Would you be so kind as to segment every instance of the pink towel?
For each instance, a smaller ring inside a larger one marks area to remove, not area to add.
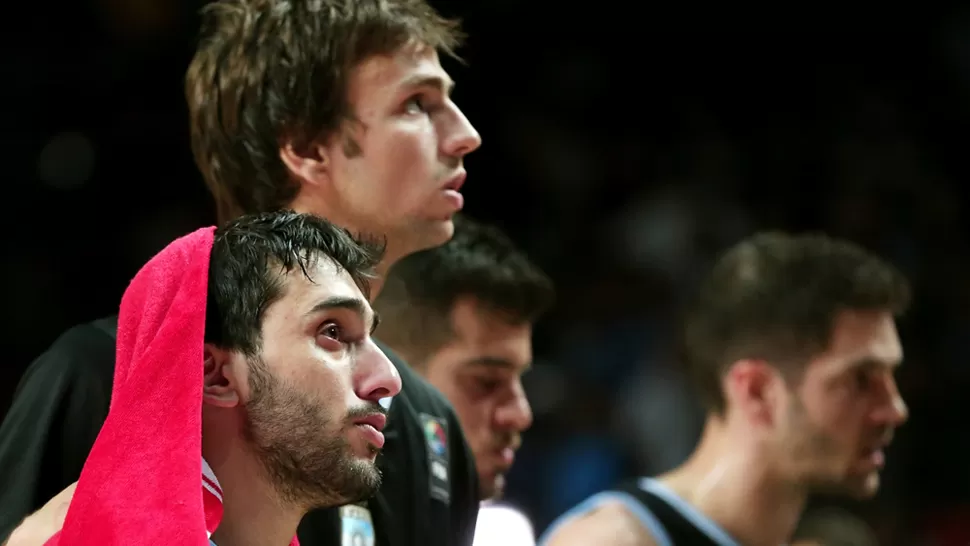
[[[201,458],[201,420],[203,381],[203,353],[209,261],[214,238],[214,226],[198,230],[171,243],[139,271],[124,294],[120,308],[113,392],[108,416],[84,466],[61,532],[50,539],[47,545],[86,546],[209,546],[208,536],[217,528],[223,514],[222,491],[213,473]]]

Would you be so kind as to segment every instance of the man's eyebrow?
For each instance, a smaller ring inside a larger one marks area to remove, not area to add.
[[[504,358],[488,357],[481,357],[479,358],[474,358],[466,361],[464,366],[472,367],[479,366],[494,369],[501,369],[515,371],[520,367],[513,362]],[[522,370],[527,370],[531,368],[531,364],[527,364]]]
[[[846,370],[864,368],[888,368],[894,370],[898,369],[902,364],[902,360],[896,359],[889,360],[871,357],[865,357],[848,363],[845,367]]]
[[[437,75],[416,75],[406,79],[402,82],[403,87],[410,89],[424,87],[430,87],[438,90],[445,94],[450,96],[454,90],[456,84],[453,80]]]
[[[307,316],[336,309],[343,309],[352,311],[360,316],[361,320],[365,322],[370,318],[370,333],[373,334],[380,322],[380,317],[374,312],[370,310],[369,306],[363,299],[354,297],[344,296],[331,296],[315,304],[306,314]]]

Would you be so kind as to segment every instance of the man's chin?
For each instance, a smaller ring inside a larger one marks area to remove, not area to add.
[[[479,481],[480,485],[480,497],[482,501],[493,500],[500,500],[504,495],[506,482],[504,474],[497,474],[497,475],[485,477],[480,477]]]
[[[425,249],[434,248],[442,245],[448,242],[454,235],[455,230],[454,219],[454,215],[450,213],[448,214],[443,214],[439,217],[431,218],[420,226],[421,233],[416,233],[417,243]]]
[[[880,477],[878,472],[873,472],[854,474],[847,476],[841,480],[823,485],[820,487],[815,487],[813,492],[825,495],[839,496],[858,501],[865,501],[874,497],[878,492],[880,484]]]
[[[355,464],[376,466],[376,459],[381,453],[381,449],[369,443],[364,443],[352,451],[349,455],[351,457],[355,460]]]
[[[363,460],[357,462],[355,470],[357,477],[357,481],[359,488],[347,497],[353,497],[347,502],[359,502],[373,497],[379,490],[382,484],[382,474],[374,460]]]
[[[323,506],[318,508],[331,508],[336,505],[342,506],[350,504],[358,504],[369,500],[377,494],[380,488],[379,485],[368,491],[361,490],[356,495],[349,495],[334,505],[328,506]]]
[[[375,463],[355,458],[345,461],[339,470],[329,473],[325,476],[319,476],[303,485],[302,489],[311,509],[322,509],[365,501],[374,496],[380,488],[382,481],[382,474]],[[334,473],[340,475],[342,479],[334,479]]]
[[[853,498],[856,500],[868,500],[874,497],[879,491],[881,481],[879,473],[876,470],[860,477],[859,481],[855,484]]]

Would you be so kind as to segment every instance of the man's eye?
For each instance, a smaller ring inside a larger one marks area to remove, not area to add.
[[[405,111],[409,114],[418,114],[422,113],[426,111],[424,104],[421,97],[415,96],[407,101],[405,104]]]
[[[478,387],[483,391],[490,392],[500,387],[502,382],[500,380],[484,378],[481,378],[477,380]]]
[[[872,376],[869,370],[861,369],[863,370],[857,370],[853,375],[853,380],[855,388],[861,391],[867,389],[870,385],[872,380]]]
[[[332,339],[340,341],[342,332],[340,328],[337,324],[333,323],[327,323],[321,328],[320,333],[321,334]]]

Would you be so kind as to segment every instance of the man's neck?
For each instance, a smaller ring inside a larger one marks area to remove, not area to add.
[[[369,299],[372,304],[376,299],[383,287],[388,271],[393,263],[394,262],[385,258],[378,265],[376,269],[375,275],[369,282],[370,291],[369,294]]]
[[[223,499],[223,518],[211,538],[217,546],[285,546],[289,545],[305,512],[302,508],[282,502],[276,489],[264,478],[265,472],[249,454],[242,442],[224,435],[209,442],[203,437],[203,455],[215,474],[222,489]]]
[[[387,274],[391,266],[409,253],[406,249],[402,249],[400,244],[383,233],[373,233],[374,230],[358,225],[349,218],[332,211],[327,211],[323,203],[316,202],[303,194],[291,203],[290,207],[294,212],[319,216],[347,230],[355,236],[362,235],[367,237],[384,238],[385,247],[383,259],[377,267],[376,276],[370,282],[370,300],[373,302],[380,292]]]
[[[728,430],[728,425],[717,419],[708,419],[700,444],[692,456],[684,465],[661,477],[661,481],[701,512],[713,520],[738,542],[746,546],[777,546],[788,541],[803,511],[807,495],[803,490],[781,483],[771,475],[771,466],[747,435]]]

